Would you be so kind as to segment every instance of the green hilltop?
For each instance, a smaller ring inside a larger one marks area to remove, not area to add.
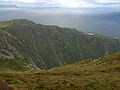
[[[109,54],[115,53],[120,51],[120,44],[118,40],[113,38],[96,34],[92,35],[91,35],[88,33],[81,32],[77,30],[73,29],[66,28],[62,27],[45,25],[39,24],[35,24],[34,22],[24,19],[16,19],[10,21],[0,22],[0,56],[1,56],[5,59],[14,59],[14,61],[16,57],[22,58],[21,60],[25,59],[24,60],[24,66],[25,64],[27,68],[32,69],[49,69],[55,67],[62,66],[68,64],[74,63],[81,60],[86,59],[92,59],[96,58]],[[2,62],[2,58],[1,60],[0,62]],[[16,63],[17,65],[17,61],[15,61]]]

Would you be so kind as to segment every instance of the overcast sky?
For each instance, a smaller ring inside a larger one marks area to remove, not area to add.
[[[64,7],[76,8],[79,7],[120,7],[120,0],[0,0],[0,4],[10,4],[23,5],[21,4],[28,5],[37,5],[47,7],[45,6],[52,7],[52,6],[55,7],[53,6]]]

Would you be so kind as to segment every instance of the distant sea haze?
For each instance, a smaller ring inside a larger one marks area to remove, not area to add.
[[[7,9],[1,8],[0,11],[0,21],[2,21],[14,19],[28,19],[33,21],[37,23],[53,25],[56,25],[64,27],[75,28],[81,31],[88,32],[96,32],[101,34],[108,35],[113,37],[118,38],[120,39],[120,12],[118,11],[107,11],[109,12],[104,11],[100,11],[100,12],[96,10],[91,11],[89,10],[71,9],[66,9],[54,8],[50,8],[32,9],[24,9],[12,8]]]

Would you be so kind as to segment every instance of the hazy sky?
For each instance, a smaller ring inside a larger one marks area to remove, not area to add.
[[[120,7],[120,0],[0,0],[0,4],[14,4],[19,6],[20,5],[37,5],[47,7],[45,6],[52,7],[56,6],[61,7],[68,7],[72,8],[83,7]]]

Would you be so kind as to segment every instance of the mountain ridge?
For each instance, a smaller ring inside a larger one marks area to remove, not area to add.
[[[34,65],[32,66],[33,68],[37,67],[41,69],[49,69],[54,67],[61,66],[72,63],[74,63],[80,60],[85,59],[95,58],[103,56],[107,54],[111,54],[117,52],[119,52],[120,48],[120,44],[118,40],[110,37],[98,35],[97,34],[90,36],[92,35],[88,35],[80,31],[74,29],[64,28],[63,26],[63,28],[56,26],[44,25],[40,24],[36,24],[33,22],[29,20],[23,19],[14,19],[16,20],[12,20],[3,22],[0,23],[0,37],[2,37],[1,40],[4,40],[8,42],[5,42],[15,48],[17,53],[18,53],[26,59],[29,64],[30,65]],[[4,39],[3,37],[4,35]]]

